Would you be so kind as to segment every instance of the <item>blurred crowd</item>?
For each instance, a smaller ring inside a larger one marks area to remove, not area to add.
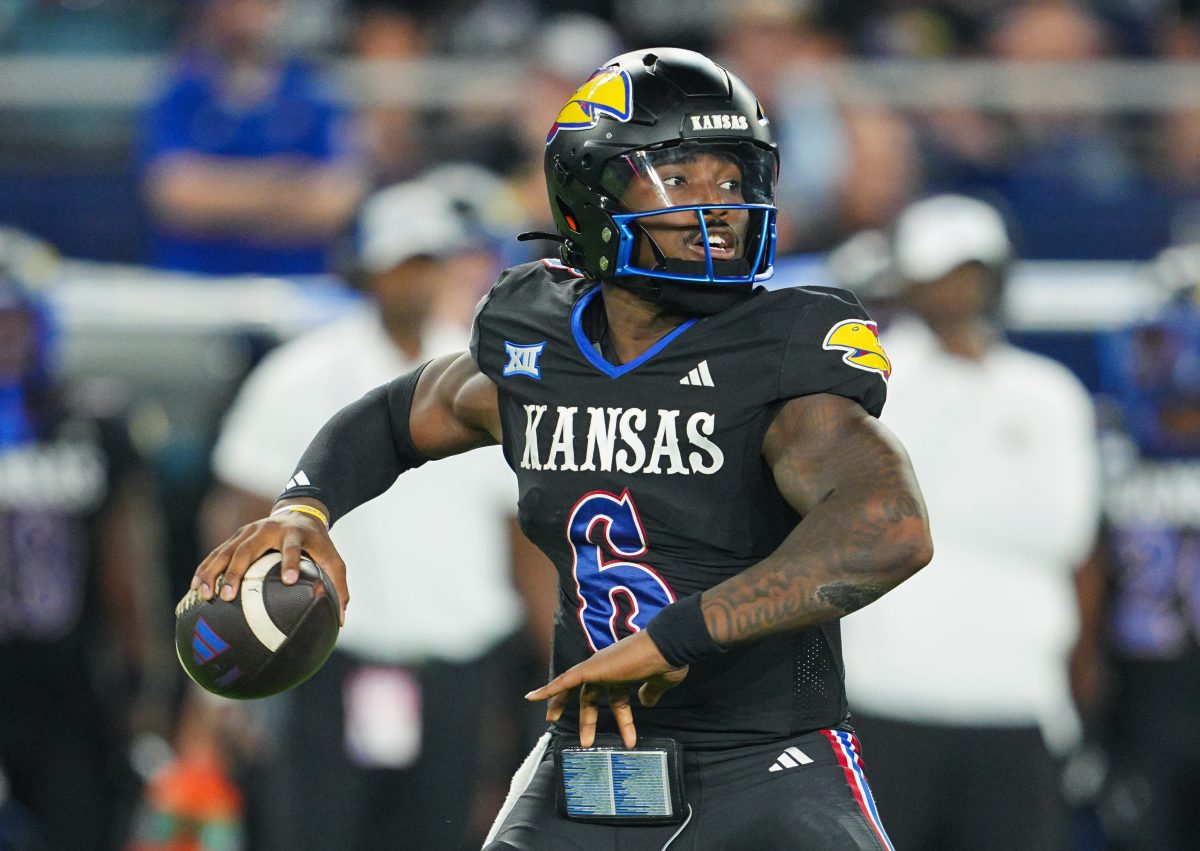
[[[885,420],[908,446],[932,512],[937,559],[916,581],[846,621],[848,683],[885,824],[904,848],[1184,849],[1200,838],[1200,486],[1200,249],[1200,134],[1200,109],[1096,111],[1085,63],[1108,59],[1200,60],[1200,2],[805,0],[340,0],[17,0],[0,4],[0,57],[165,54],[162,69],[132,115],[86,107],[23,109],[0,96],[0,226],[0,248],[0,851],[362,848],[366,847],[476,848],[537,725],[518,697],[544,677],[552,612],[550,569],[511,523],[513,484],[497,459],[421,481],[422,504],[382,508],[426,532],[471,479],[478,528],[444,530],[459,547],[445,572],[399,581],[396,572],[440,557],[409,548],[397,567],[390,526],[365,514],[338,525],[356,596],[340,651],[314,680],[280,699],[237,708],[190,692],[172,655],[169,611],[200,553],[267,508],[311,432],[341,404],[432,355],[464,346],[474,305],[502,267],[536,257],[543,244],[514,242],[518,230],[550,230],[541,154],[552,117],[599,63],[628,47],[662,43],[709,51],[762,96],[785,162],[779,189],[781,255],[856,251],[856,263],[830,266],[872,309],[897,369]],[[49,244],[68,256],[203,275],[329,276],[354,308],[262,357],[215,418],[199,477],[171,473],[138,423],[136,394],[117,377],[79,382],[61,372],[52,291],[59,262]],[[1018,259],[1155,259],[1144,266],[1162,305],[1157,315],[1070,340],[1097,368],[1083,380],[1009,333],[1003,294]],[[850,59],[1067,62],[1084,107],[1005,110],[954,105],[913,108],[841,97],[835,68]],[[444,91],[364,102],[333,69],[343,59],[373,60],[397,72],[444,59],[519,70],[514,93],[491,106]],[[304,795],[319,777],[343,793],[318,802]],[[957,789],[956,801],[921,797],[931,788]],[[465,602],[450,592],[467,584],[485,590]]]
[[[731,5],[699,0],[456,0],[436,3],[412,0],[192,0],[12,0],[0,11],[0,59],[143,56],[171,57],[130,110],[57,97],[40,106],[26,94],[1,103],[0,168],[0,216],[45,234],[72,256],[207,269],[188,237],[232,227],[261,241],[302,246],[280,269],[318,269],[315,250],[344,224],[359,194],[450,159],[483,164],[507,181],[524,205],[523,219],[546,218],[537,178],[545,115],[599,62],[630,46],[659,42],[709,51],[738,70],[764,101],[792,168],[781,186],[783,247],[790,251],[824,251],[861,228],[887,222],[912,198],[945,191],[987,196],[1007,212],[1025,258],[1150,258],[1164,242],[1193,239],[1200,220],[1200,118],[1186,73],[1152,92],[1144,104],[1110,91],[1084,64],[1113,60],[1196,61],[1200,56],[1200,5],[1190,0],[1032,0],[916,2],[912,0],[755,0]],[[1043,102],[998,81],[967,97],[941,97],[955,88],[922,84],[900,105],[879,97],[844,98],[839,66],[848,61],[990,60],[1028,69],[1052,64],[1060,73],[1039,84],[1053,95]],[[333,70],[358,59],[384,69],[457,68],[445,91],[418,72],[356,89]],[[220,103],[185,127],[188,100],[214,98]],[[215,175],[206,169],[205,154],[243,158]],[[271,152],[280,157],[255,169],[244,160]],[[294,121],[270,123],[272,110],[293,111]],[[504,87],[492,104],[483,93]],[[224,269],[240,268],[231,254]]]

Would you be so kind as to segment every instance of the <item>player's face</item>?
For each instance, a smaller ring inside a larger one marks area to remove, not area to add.
[[[24,310],[8,310],[0,309],[0,383],[17,381],[27,373],[32,364],[35,353],[35,332],[31,316]]]
[[[698,153],[692,157],[676,162],[657,165],[653,173],[637,175],[624,193],[623,204],[632,212],[650,211],[675,206],[745,204],[741,167],[732,159],[712,154]],[[690,211],[646,217],[637,221],[640,227],[654,242],[666,258],[704,261],[710,252],[714,261],[726,261],[741,258],[745,251],[750,211],[743,209],[721,209],[706,211],[707,247],[696,212]],[[657,263],[653,250],[646,238],[640,238],[635,251],[636,265],[651,268]]]

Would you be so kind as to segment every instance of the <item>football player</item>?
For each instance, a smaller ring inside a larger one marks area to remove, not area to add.
[[[52,302],[33,286],[39,279],[21,255],[54,269],[53,249],[21,233],[0,229],[0,684],[0,847],[109,851],[117,846],[137,783],[127,761],[132,735],[161,737],[166,731],[176,672],[161,631],[165,589],[157,576],[161,562],[154,537],[146,532],[162,523],[147,466],[133,445],[120,386],[110,381],[69,380],[56,369],[56,316]]]
[[[1099,337],[1099,376],[1112,421],[1104,442],[1107,609],[1110,660],[1108,698],[1100,728],[1113,768],[1099,808],[1116,816],[1105,821],[1112,848],[1178,851],[1194,846],[1200,827],[1195,801],[1200,794],[1200,737],[1195,715],[1200,695],[1200,492],[1195,485],[1200,481],[1200,292],[1194,269],[1169,262],[1187,260],[1190,248],[1176,247],[1164,252],[1156,265],[1163,281],[1176,292],[1155,315]],[[1161,743],[1153,739],[1135,744],[1148,716],[1161,728],[1182,731]]]
[[[224,573],[222,594],[232,599],[247,565],[268,548],[283,550],[285,574],[293,576],[301,549],[325,567],[347,602],[346,567],[328,540],[326,525],[387,488],[406,468],[496,442],[518,477],[521,526],[560,572],[551,682],[527,698],[548,701],[549,732],[518,773],[487,849],[663,848],[677,839],[693,848],[887,848],[847,714],[837,621],[909,578],[932,557],[925,509],[905,452],[877,421],[891,366],[863,309],[848,292],[821,289],[763,290],[774,261],[776,150],[761,106],[741,80],[700,54],[666,47],[619,55],[586,81],[559,113],[546,143],[545,171],[557,232],[561,259],[509,268],[477,309],[469,353],[437,360],[376,390],[334,417],[314,439],[270,516],[244,527],[202,562],[193,583],[208,598]]]

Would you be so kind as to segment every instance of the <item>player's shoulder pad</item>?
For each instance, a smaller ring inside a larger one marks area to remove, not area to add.
[[[856,296],[848,290],[828,287],[798,287],[786,291],[799,308],[790,333],[781,379],[781,391],[785,397],[821,392],[843,395],[858,401],[870,412],[877,415],[886,397],[886,381],[891,374],[892,364],[879,339],[878,327]]]
[[[847,309],[859,311],[865,315],[866,311],[861,302],[853,292],[842,288],[821,286],[799,286],[778,289],[772,292],[792,301],[808,310],[815,308],[832,310]]]
[[[578,281],[584,277],[582,273],[555,260],[543,259],[516,265],[504,269],[495,283],[476,307],[476,319],[487,305],[494,302],[499,303],[512,299],[519,299],[537,294],[540,288],[558,283]]]
[[[844,342],[852,336],[866,350],[880,349],[877,326],[856,295],[848,290],[830,287],[813,287],[794,287],[790,292],[800,308],[792,332],[793,341],[807,342],[806,338],[818,338],[818,344],[825,348],[830,348],[827,344]],[[868,332],[869,336],[858,339],[862,331]],[[851,329],[859,325],[865,326],[850,333]]]
[[[470,352],[478,365],[480,339],[487,329],[499,324],[504,325],[514,317],[527,318],[537,311],[538,306],[546,304],[548,294],[558,287],[576,284],[585,278],[582,272],[567,266],[556,260],[542,259],[513,266],[504,270],[490,290],[477,304],[472,325]]]
[[[750,303],[754,311],[773,317],[778,322],[786,324],[790,330],[812,316],[821,318],[843,313],[847,316],[867,316],[866,310],[852,291],[831,287],[807,286],[803,287],[789,287],[772,290],[760,290]]]

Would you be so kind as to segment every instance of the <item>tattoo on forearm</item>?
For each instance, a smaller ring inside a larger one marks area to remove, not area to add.
[[[847,582],[838,582],[821,587],[816,594],[818,599],[844,614],[848,614],[865,606],[884,594],[889,588],[881,583],[864,582],[859,584],[855,584]]]
[[[707,627],[717,643],[726,644],[748,634],[755,634],[761,631],[771,631],[776,624],[789,622],[803,613],[805,603],[794,591],[795,582],[783,572],[776,572],[764,576],[750,587],[726,596],[715,596],[710,600],[706,599],[703,610]]]
[[[892,565],[899,534],[911,534],[913,522],[925,523],[925,512],[905,461],[887,442],[867,434],[839,447],[837,462],[842,467],[835,477],[843,491],[823,494],[802,522],[769,558],[704,593],[703,609],[706,625],[716,642],[726,645],[815,624],[854,612],[886,593],[908,574]],[[796,460],[774,467],[782,491],[802,492],[813,472],[812,459],[801,452]],[[835,418],[820,408],[797,412],[800,417],[821,418],[800,426],[805,434],[815,421],[817,430],[840,427]]]
[[[921,506],[912,495],[905,493],[898,495],[893,502],[886,504],[883,508],[885,518],[892,523],[896,523],[908,518],[920,518],[925,516]]]

